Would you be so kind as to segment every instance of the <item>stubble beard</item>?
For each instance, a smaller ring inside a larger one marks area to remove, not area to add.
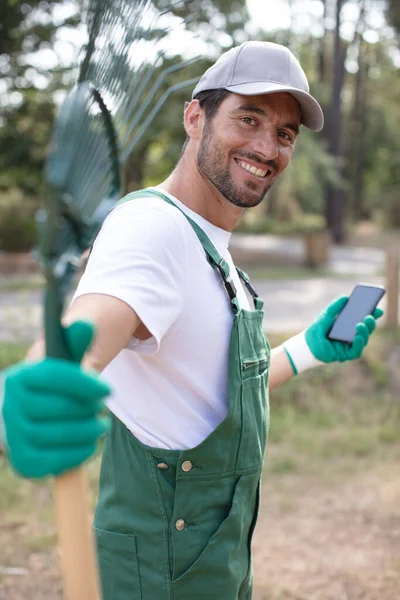
[[[261,194],[256,195],[258,188],[257,184],[250,181],[240,189],[235,183],[230,172],[229,167],[221,168],[224,163],[224,153],[214,141],[214,137],[212,131],[210,122],[206,121],[204,130],[197,156],[197,165],[202,174],[206,177],[231,204],[241,208],[249,208],[257,206],[262,202],[273,183],[265,186]]]

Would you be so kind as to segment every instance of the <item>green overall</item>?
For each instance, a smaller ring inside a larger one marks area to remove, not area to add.
[[[227,264],[198,225],[186,215],[195,232],[211,265],[222,277],[233,314],[233,323],[230,341],[228,373],[229,408],[227,416],[203,442],[190,450],[172,450],[148,447],[137,440],[113,414],[112,427],[106,437],[101,468],[99,497],[94,521],[104,600],[250,600],[252,595],[251,540],[258,514],[260,481],[269,420],[268,383],[270,348],[263,331],[263,302],[255,293],[246,275],[238,272],[254,299],[255,311],[240,309]],[[172,205],[172,200],[152,190],[128,195],[123,201],[138,197],[158,195]],[[135,402],[146,401],[136,397]]]

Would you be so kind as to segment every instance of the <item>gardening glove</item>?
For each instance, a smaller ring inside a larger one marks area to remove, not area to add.
[[[58,475],[77,466],[90,457],[96,451],[96,441],[109,427],[108,420],[99,416],[104,408],[104,399],[110,392],[110,387],[95,375],[83,370],[79,364],[93,338],[94,330],[93,325],[79,320],[66,329],[67,343],[76,362],[48,357],[36,363],[20,363],[7,370],[5,376],[5,392],[3,410],[7,449],[12,466],[22,477],[37,478],[49,475]]]
[[[376,326],[376,320],[382,316],[384,311],[377,307],[372,314],[365,317],[364,322],[356,324],[356,334],[352,343],[330,340],[327,335],[337,317],[347,302],[349,296],[342,296],[333,301],[316,319],[309,328],[285,342],[283,345],[295,374],[318,365],[335,362],[343,362],[360,358],[369,338]]]

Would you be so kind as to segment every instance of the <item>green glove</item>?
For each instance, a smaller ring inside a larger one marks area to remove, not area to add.
[[[330,340],[327,335],[333,324],[336,317],[341,311],[348,300],[348,296],[342,296],[333,301],[317,318],[308,329],[284,343],[284,348],[292,365],[295,374],[317,365],[334,362],[343,362],[360,358],[369,338],[376,326],[376,320],[384,314],[380,308],[375,309],[372,315],[366,316],[363,322],[356,325],[356,334],[352,344],[344,342]]]
[[[93,326],[86,322],[78,321],[66,329],[68,343],[76,363],[54,358],[48,358],[36,363],[21,363],[6,371],[3,413],[9,457],[14,469],[24,477],[37,478],[49,475],[58,475],[79,465],[95,452],[97,439],[109,428],[108,420],[100,417],[99,413],[104,409],[104,399],[110,392],[109,386],[97,377],[83,370],[79,363],[91,342],[94,332]]]

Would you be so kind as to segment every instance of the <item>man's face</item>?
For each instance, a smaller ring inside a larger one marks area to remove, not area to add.
[[[289,164],[300,125],[301,115],[300,105],[294,97],[287,93],[274,93],[269,95],[245,96],[231,94],[224,100],[212,120],[206,120],[197,156],[198,169],[219,191],[227,200],[236,206],[244,208],[258,205],[275,181]]]

